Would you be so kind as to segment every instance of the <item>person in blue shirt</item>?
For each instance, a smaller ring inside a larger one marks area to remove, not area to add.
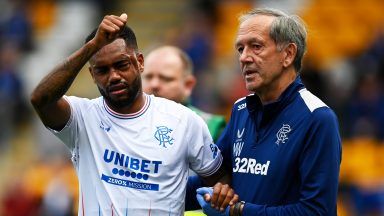
[[[239,18],[240,23],[235,44],[245,85],[252,94],[240,99],[234,103],[229,123],[219,139],[217,144],[222,152],[225,165],[232,173],[232,186],[241,201],[228,207],[215,208],[211,207],[210,199],[221,200],[225,198],[227,188],[222,189],[219,183],[212,188],[198,188],[197,193],[197,200],[205,213],[209,215],[253,216],[290,215],[337,215],[337,202],[338,180],[341,158],[341,142],[337,117],[333,111],[318,98],[306,89],[299,76],[302,64],[302,59],[306,49],[306,29],[299,17],[286,14],[278,10],[261,8],[252,10]],[[200,184],[196,176],[190,178],[188,191]],[[191,207],[191,203],[187,204],[187,209]]]

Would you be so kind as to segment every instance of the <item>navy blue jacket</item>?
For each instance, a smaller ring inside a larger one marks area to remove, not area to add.
[[[338,187],[338,178],[341,159],[341,141],[339,133],[337,118],[332,110],[305,88],[298,76],[295,81],[286,89],[277,101],[263,105],[257,95],[251,95],[238,100],[233,107],[230,121],[217,144],[222,152],[225,164],[232,172],[232,186],[241,199],[246,202],[243,211],[243,216],[256,215],[337,215],[336,203]]]

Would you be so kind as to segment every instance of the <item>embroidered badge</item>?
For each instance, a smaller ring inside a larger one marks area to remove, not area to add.
[[[173,144],[174,140],[169,134],[173,131],[173,130],[165,126],[158,126],[156,131],[154,135],[155,138],[159,141],[159,145],[161,145],[165,148],[167,148],[166,144],[171,145]]]
[[[279,130],[276,135],[277,139],[275,143],[278,145],[282,143],[285,143],[288,138],[288,134],[291,130],[291,129],[290,125],[286,124],[283,124],[283,125]]]

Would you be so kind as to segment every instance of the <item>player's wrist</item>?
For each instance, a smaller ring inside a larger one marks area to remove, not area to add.
[[[102,43],[97,40],[97,38],[94,38],[92,39],[85,44],[86,48],[87,47],[94,52],[96,52],[102,48],[103,47]]]
[[[243,201],[239,201],[241,202],[238,202],[234,205],[231,206],[230,211],[230,216],[242,216],[243,206],[244,208],[245,202]]]
[[[236,204],[231,206],[230,207],[229,212],[230,214],[228,215],[232,216],[234,215],[233,211],[234,213],[234,208]]]

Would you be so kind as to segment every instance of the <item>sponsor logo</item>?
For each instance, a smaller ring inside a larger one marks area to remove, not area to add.
[[[128,168],[131,170],[137,171],[145,173],[158,173],[159,171],[160,166],[162,163],[162,161],[153,161],[136,158],[117,152],[108,150],[110,149],[105,149],[104,156],[103,158],[106,163],[112,163],[117,166],[121,167]]]
[[[105,163],[114,165],[111,172],[114,176],[110,176],[103,174],[100,179],[108,183],[119,186],[128,187],[143,190],[152,190],[159,191],[159,185],[155,184],[145,183],[145,181],[148,181],[150,177],[150,174],[155,174],[159,172],[162,161],[153,161],[132,157],[125,154],[110,150],[105,148],[103,159]],[[137,183],[135,180],[141,181]],[[113,177],[115,176],[119,178]],[[133,180],[126,180],[131,179]]]
[[[243,109],[246,108],[246,103],[245,103],[238,105],[238,110],[237,108],[238,111]]]
[[[237,134],[237,138],[240,139],[241,139],[244,133],[245,128],[244,127],[240,133],[240,129],[238,129]]]
[[[159,141],[159,145],[162,145],[162,147],[167,148],[166,144],[171,145],[174,143],[174,139],[169,135],[173,130],[165,126],[158,126],[156,131],[154,135],[155,138]]]
[[[144,183],[140,182],[136,182],[118,178],[116,178],[102,174],[101,179],[102,180],[110,184],[116,185],[119,186],[132,188],[142,190],[144,190],[159,191],[159,185],[157,184]]]
[[[242,150],[242,148],[244,144],[244,142],[237,142],[233,144],[233,153],[235,157],[241,156],[240,155],[240,154]]]
[[[235,159],[235,163],[233,168],[233,172],[242,173],[248,173],[256,175],[262,175],[266,176],[268,172],[269,164],[270,166],[270,161],[268,161],[265,163],[259,163],[253,158],[244,158],[236,157]]]
[[[242,158],[240,157],[244,143],[243,138],[245,130],[245,128],[242,128],[237,130],[237,136],[235,141],[233,144],[233,154],[235,159],[234,162],[233,172],[242,173],[248,173],[256,175],[267,175],[270,162],[270,161],[265,162],[267,163],[261,163],[256,161],[256,159],[252,158]]]
[[[104,130],[104,131],[109,132],[111,128],[112,127],[106,124],[102,122],[104,121],[100,121],[100,126],[99,127]]]
[[[234,157],[236,157],[240,156],[244,143],[243,139],[242,141],[242,137],[244,134],[245,128],[241,129],[243,130],[238,129],[237,132],[237,138],[233,144],[233,153]]]
[[[288,138],[288,134],[291,130],[291,129],[290,125],[287,124],[283,124],[283,125],[276,134],[277,139],[275,143],[278,145],[282,144],[280,143],[285,143]]]
[[[213,159],[215,159],[216,158],[218,153],[218,149],[217,145],[216,145],[212,143],[210,144],[210,148],[213,154]]]

